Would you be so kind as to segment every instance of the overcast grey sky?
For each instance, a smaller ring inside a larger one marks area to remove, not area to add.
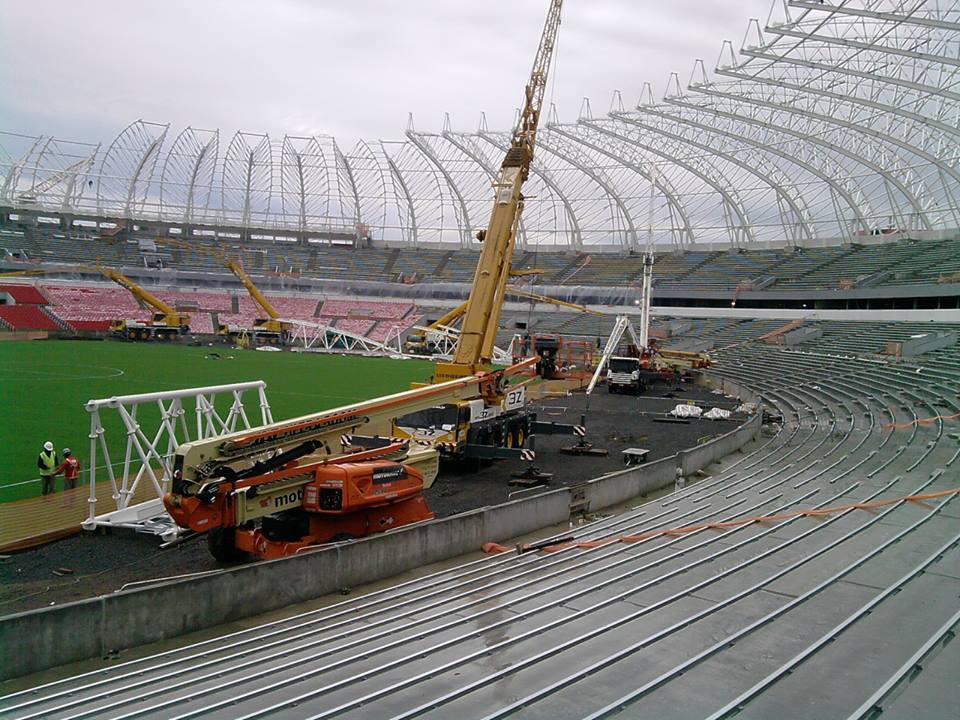
[[[509,128],[531,64],[548,4],[545,0],[154,0],[0,0],[0,129],[84,141],[109,140],[129,122],[139,118],[171,124],[173,133],[186,126],[292,134],[333,134],[348,148],[357,137],[400,139],[411,111],[419,130],[440,129],[443,111],[450,111],[455,129],[475,129],[481,109],[486,111],[490,128]],[[695,58],[702,57],[712,69],[724,38],[740,46],[749,17],[766,18],[772,0],[566,0],[551,90],[561,119],[576,119],[582,96],[590,96],[595,115],[607,111],[613,89],[621,89],[626,103],[635,104],[644,81],[650,81],[659,97],[672,70],[687,82]]]

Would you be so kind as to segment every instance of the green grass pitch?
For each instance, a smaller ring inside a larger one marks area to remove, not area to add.
[[[40,482],[26,482],[38,477],[36,461],[42,443],[50,438],[59,450],[68,446],[88,466],[90,416],[83,406],[90,399],[264,379],[274,419],[281,420],[407,389],[412,381],[428,381],[434,367],[428,361],[280,352],[91,341],[0,341],[0,502],[40,495]],[[122,462],[125,443],[121,422],[114,411],[102,411],[113,462]],[[148,410],[141,410],[144,426],[156,429],[159,412],[155,403]],[[260,413],[253,393],[245,407],[252,425],[259,424]],[[193,402],[189,400],[187,420],[194,432]],[[222,359],[204,359],[212,351],[219,353]],[[103,471],[98,470],[98,480],[107,478]],[[217,409],[226,410],[230,402],[225,402]],[[98,466],[104,461],[98,450]],[[62,487],[62,475],[56,486]]]

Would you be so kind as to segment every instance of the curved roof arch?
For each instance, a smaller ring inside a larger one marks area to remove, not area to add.
[[[725,42],[711,74],[699,60],[685,89],[674,79],[665,98],[654,103],[648,84],[636,108],[625,110],[616,98],[608,116],[545,124],[527,190],[528,200],[517,238],[522,247],[621,252],[635,250],[645,235],[672,246],[839,243],[883,230],[935,236],[960,230],[960,4],[957,0],[784,0],[775,4],[766,24],[751,20],[742,49]],[[237,132],[222,148],[218,131],[189,128],[168,135],[169,125],[137,120],[103,146],[0,132],[0,201],[12,207],[177,223],[272,229],[299,234],[369,235],[376,242],[457,248],[474,247],[474,235],[487,219],[491,172],[498,167],[509,135],[502,130],[453,131],[448,119],[440,132],[418,132],[410,125],[398,140],[361,140],[346,154],[330,136],[271,138],[264,133]]]

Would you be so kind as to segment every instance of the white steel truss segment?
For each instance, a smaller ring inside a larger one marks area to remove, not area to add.
[[[168,517],[162,503],[163,495],[169,492],[174,470],[173,461],[175,451],[181,444],[252,427],[244,403],[246,393],[256,393],[255,406],[259,409],[261,426],[274,422],[265,392],[266,383],[261,381],[248,382],[90,400],[85,406],[90,416],[89,515],[83,526],[87,529],[103,526],[125,527],[164,535],[166,540],[177,536],[178,530]],[[111,441],[104,426],[105,416],[115,411],[121,421],[126,439],[122,463],[114,463],[111,458],[111,443],[116,450],[117,439]],[[98,515],[97,471],[105,468],[115,509]],[[140,485],[146,478],[157,497],[137,504],[132,502]],[[194,421],[187,420],[192,400]],[[98,449],[104,465],[99,466]]]
[[[45,135],[33,138],[28,138],[10,133],[3,133],[5,138],[34,140],[16,161],[5,152],[8,158],[9,168],[6,174],[3,185],[0,189],[0,198],[13,205],[15,196],[23,171],[28,165],[30,159],[45,140]]]
[[[410,235],[412,246],[416,248],[418,237],[416,214],[412,196],[394,160],[385,152],[382,141],[378,145],[389,168],[391,175],[402,190],[409,206],[410,218]]]
[[[285,218],[296,217],[296,231],[303,233],[312,230],[354,235],[357,229],[356,210],[352,198],[344,198],[343,187],[346,179],[335,143],[330,136],[296,136],[286,135],[283,140],[280,153],[280,178],[281,206]]]
[[[933,86],[897,77],[891,74],[883,75],[876,72],[870,72],[854,69],[851,65],[848,58],[841,64],[833,64],[817,60],[802,59],[785,54],[781,55],[774,54],[751,48],[740,49],[741,54],[751,58],[771,61],[778,65],[787,64],[830,73],[835,73],[857,78],[873,83],[898,86],[914,91],[921,95],[937,96],[955,101],[960,101],[960,93],[953,92],[942,86]],[[874,67],[883,67],[882,63],[870,64]]]
[[[918,46],[936,45],[937,37],[946,34],[909,24],[912,18],[921,12],[926,0],[914,0],[907,9],[906,3],[898,3],[899,19],[892,22],[860,20],[852,22],[846,17],[807,12],[803,21],[792,24],[794,28],[782,27],[785,32],[773,33],[773,42],[765,42],[757,21],[751,21],[751,28],[755,28],[759,45],[742,48],[741,54],[751,58],[767,59],[778,64],[791,64],[816,70],[841,73],[868,81],[903,87],[925,95],[958,100],[960,96],[948,89],[956,83],[955,71],[933,60],[929,62],[911,51]],[[831,41],[831,32],[835,32],[840,40],[850,40],[854,45]],[[905,46],[906,53],[890,52],[899,44]],[[816,33],[821,29],[826,30],[824,34]],[[787,36],[788,31],[796,41]]]
[[[620,194],[615,190],[609,178],[605,177],[602,167],[590,168],[588,160],[576,145],[568,144],[561,148],[559,143],[555,145],[553,139],[555,135],[550,132],[554,126],[548,124],[544,132],[540,133],[537,140],[537,147],[543,149],[575,167],[601,187],[606,194],[614,204],[619,212],[611,215],[614,222],[611,228],[612,233],[620,236],[620,243],[627,251],[637,248],[638,244],[637,233],[632,216]],[[621,219],[625,227],[620,224]]]
[[[682,194],[678,191],[669,178],[662,173],[656,173],[655,178],[650,168],[651,162],[636,162],[590,139],[575,131],[579,126],[590,128],[582,120],[580,126],[557,125],[550,125],[551,131],[583,145],[593,151],[629,169],[642,177],[648,182],[653,182],[655,188],[665,196],[670,217],[670,230],[673,244],[681,249],[688,243],[694,243],[694,236],[689,213],[684,204]]]
[[[286,135],[281,145],[279,162],[281,202],[284,218],[296,217],[296,231],[303,233],[311,231],[327,232],[355,236],[357,229],[357,213],[352,192],[344,193],[344,187],[349,185],[349,179],[341,161],[342,156],[333,138],[325,135],[301,136]]]
[[[67,213],[73,210],[79,203],[85,188],[83,183],[77,181],[87,176],[96,161],[100,146],[74,143],[64,143],[51,137],[43,143],[30,166],[20,166],[20,180],[25,176],[24,170],[29,170],[31,179],[29,185],[23,189],[17,189],[12,198],[20,203]]]
[[[462,145],[451,141],[452,132],[450,128],[449,116],[445,116],[444,131],[440,134],[416,132],[417,140],[430,151],[432,157],[444,168],[445,176],[453,185],[457,196],[471,219],[471,227],[467,230],[470,247],[476,247],[479,242],[472,233],[486,226],[493,194],[487,170],[469,153],[464,152]]]
[[[768,24],[762,29],[767,33],[785,37],[813,40],[817,42],[846,48],[877,51],[887,55],[894,55],[930,63],[960,67],[960,58],[954,58],[947,55],[927,52],[920,52],[909,47],[899,47],[888,44],[878,44],[846,37],[823,34],[813,31],[800,30],[778,24]],[[930,40],[916,32],[916,37],[910,38],[915,44],[922,45]]]
[[[64,213],[68,213],[79,208],[82,196],[86,188],[84,180],[90,175],[100,149],[100,143],[95,148],[87,158],[78,162],[69,168],[66,186],[63,193],[60,211]]]
[[[408,139],[401,142],[382,142],[383,146],[395,169],[409,191],[416,210],[418,238],[419,243],[443,244],[449,247],[462,247],[465,241],[463,211],[450,184],[437,167],[416,144]]]
[[[869,8],[859,8],[851,5],[850,0],[842,0],[840,5],[813,0],[789,0],[790,7],[834,13],[838,13],[877,20],[883,20],[897,22],[905,19],[903,14],[879,11]],[[907,17],[910,23],[938,29],[960,32],[960,23],[948,21],[927,15],[914,13]],[[902,3],[891,2],[883,3],[867,0],[867,4],[875,6],[883,4],[893,5],[895,6]]]
[[[952,159],[937,157],[920,145],[906,141],[894,134],[875,129],[866,121],[852,122],[841,117],[839,113],[829,115],[804,108],[797,102],[774,102],[747,92],[728,91],[729,84],[708,84],[689,87],[698,94],[720,99],[730,103],[731,111],[723,111],[716,103],[689,96],[665,97],[665,103],[748,123],[763,121],[756,108],[762,108],[770,112],[765,124],[771,125],[775,115],[777,131],[796,133],[798,137],[822,143],[833,126],[843,128],[847,134],[840,136],[840,142],[854,144],[860,148],[861,155],[872,158],[875,163],[887,162],[887,171],[900,173],[916,199],[927,197],[929,203],[937,194],[934,188],[921,186],[915,169],[903,156],[903,152],[909,153],[936,170],[937,180],[957,220],[957,208],[955,195],[960,184],[960,173],[955,166],[957,162],[956,153]],[[921,135],[915,134],[911,138],[916,141]],[[945,176],[955,181],[950,184]]]
[[[716,143],[707,144],[696,139],[699,134],[690,131],[691,127],[711,131],[711,127],[700,124],[686,123],[685,119],[665,112],[657,107],[642,106],[629,116],[630,122],[647,131],[666,136],[676,141],[715,155],[753,175],[771,188],[776,195],[783,227],[789,231],[793,240],[814,239],[816,232],[805,199],[787,179],[779,167],[765,161],[762,155],[751,151],[749,163],[731,152],[726,152]],[[637,116],[651,115],[652,120],[670,123],[669,127],[641,121]],[[779,180],[774,180],[774,175],[778,176]]]
[[[535,242],[533,238],[552,237],[551,245],[556,245],[558,237],[568,238],[577,218],[571,214],[563,196],[534,171],[525,194],[525,209],[519,218],[517,249],[530,250],[543,243]],[[481,133],[487,132],[485,116],[481,115],[477,133],[446,133],[447,140],[458,144],[462,151],[495,177],[497,168],[502,160],[502,151],[499,145],[493,145],[481,137]],[[565,240],[563,244],[569,246],[569,241]]]
[[[369,354],[395,356],[403,354],[399,331],[394,327],[386,338],[396,345],[389,345],[385,342],[375,341],[365,336],[325,324],[295,319],[284,319],[283,322],[293,327],[291,333],[294,344],[301,343],[296,350],[305,351]]]
[[[530,168],[531,173],[540,178],[542,182],[550,188],[563,205],[566,211],[571,227],[569,246],[573,251],[580,251],[583,247],[583,235],[580,224],[580,220],[567,195],[549,169],[535,159]],[[507,135],[492,133],[485,130],[477,132],[477,137],[481,138],[501,152],[505,152],[509,144]]]
[[[862,230],[869,226],[868,218],[876,217],[867,199],[869,195],[862,185],[858,174],[844,167],[831,153],[836,153],[869,168],[875,176],[892,185],[906,198],[914,213],[900,210],[895,214],[904,218],[916,216],[925,227],[931,227],[914,193],[901,182],[890,176],[889,172],[860,154],[854,153],[842,146],[824,141],[809,133],[793,130],[783,115],[779,115],[781,122],[774,123],[772,119],[746,113],[740,108],[735,108],[736,112],[720,110],[715,104],[689,102],[689,98],[684,96],[669,96],[664,101],[672,105],[714,118],[713,123],[700,123],[712,132],[735,142],[746,144],[804,168],[829,185],[844,199],[855,215]],[[713,91],[710,86],[690,86],[696,92],[718,95],[736,104],[741,97]],[[889,188],[883,193],[893,208],[897,207]],[[719,120],[729,121],[729,128],[718,127]],[[793,138],[794,142],[783,140],[783,134]]]
[[[737,187],[732,186],[703,155],[693,155],[681,156],[682,145],[675,143],[662,145],[641,140],[629,132],[630,120],[627,113],[612,112],[609,120],[586,121],[590,126],[599,132],[641,149],[645,152],[662,158],[696,176],[713,189],[720,197],[731,244],[739,247],[745,243],[755,241],[755,235],[746,211],[742,204]]]
[[[960,128],[952,127],[946,122],[909,109],[895,102],[884,102],[879,96],[889,88],[880,82],[875,88],[876,97],[862,97],[856,94],[857,84],[849,84],[848,92],[839,92],[833,89],[838,86],[823,80],[824,87],[813,86],[805,79],[800,82],[780,77],[773,78],[757,74],[752,74],[724,67],[716,67],[714,72],[722,76],[753,82],[766,84],[801,93],[808,93],[838,101],[860,105],[875,110],[881,115],[893,114],[911,120],[918,126],[928,125],[945,132],[960,135]],[[822,80],[818,75],[817,80]]]
[[[139,120],[132,123],[117,136],[108,148],[101,165],[97,188],[98,206],[97,211],[103,214],[113,213],[123,218],[142,217],[152,217],[156,213],[149,213],[145,207],[155,166],[170,124],[149,123]]]
[[[344,161],[350,169],[356,198],[358,223],[362,217],[366,223],[377,230],[376,236],[381,240],[394,241],[398,239],[415,246],[416,232],[416,219],[413,201],[402,179],[379,142],[367,142],[361,139]]]
[[[664,102],[694,109],[702,114],[731,121],[728,128],[720,127],[715,120],[701,124],[709,128],[712,133],[723,136],[732,141],[753,147],[803,169],[823,182],[831,191],[831,204],[842,236],[846,234],[844,217],[837,202],[838,195],[854,215],[853,220],[859,229],[865,231],[869,229],[868,217],[874,216],[870,204],[858,178],[848,173],[840,173],[837,165],[821,152],[815,152],[799,138],[789,144],[775,137],[780,128],[771,122],[753,119],[736,113],[725,113],[710,105],[684,103],[684,96],[666,96]],[[707,90],[700,86],[692,85],[690,89],[698,92]]]
[[[273,192],[273,160],[269,137],[265,134],[237,132],[231,140],[224,158],[221,185],[221,212],[225,223],[249,227],[253,225],[271,227],[271,203]]]
[[[423,137],[412,130],[408,130],[406,136],[410,141],[423,155],[428,161],[434,165],[446,182],[457,201],[454,207],[458,212],[457,217],[460,233],[460,243],[462,248],[469,248],[474,240],[474,234],[466,202],[457,185],[430,145]]]
[[[167,154],[162,167],[159,193],[160,217],[178,217],[187,223],[205,220],[213,185],[218,158],[219,130],[200,130],[188,127],[177,136]],[[194,213],[199,210],[199,217]]]
[[[353,219],[357,238],[359,239],[362,222],[359,193],[353,172],[345,154],[343,154],[335,140],[331,137],[331,142],[334,154],[335,164],[338,169],[338,183],[341,188],[341,199],[342,197],[342,187],[344,183],[348,186],[353,203],[353,210],[352,219]]]
[[[468,135],[459,135],[445,129],[442,136],[448,142],[455,146],[459,151],[468,157],[482,169],[491,182],[496,179],[496,167],[475,147],[474,138]],[[525,222],[522,215],[518,219],[518,236],[516,240],[516,249],[524,249],[527,245],[527,232]]]

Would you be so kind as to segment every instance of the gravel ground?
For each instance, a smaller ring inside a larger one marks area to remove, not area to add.
[[[204,538],[196,537],[161,551],[157,537],[122,532],[83,534],[0,559],[0,616],[114,592],[126,584],[218,569],[221,565],[209,555]],[[624,467],[621,452],[626,447],[649,448],[651,461],[696,445],[700,440],[729,431],[736,423],[695,420],[687,424],[665,424],[653,422],[653,416],[669,411],[675,404],[695,400],[706,407],[717,406],[732,410],[733,402],[704,390],[687,385],[673,392],[670,385],[655,385],[643,396],[610,395],[602,387],[590,397],[586,420],[587,438],[595,447],[609,449],[608,458],[561,455],[555,450],[576,443],[575,437],[538,435],[536,442],[537,466],[544,472],[554,473],[549,488],[571,485]],[[475,460],[444,468],[432,488],[425,493],[432,511],[439,517],[506,501],[518,488],[507,485],[512,471],[526,467],[524,462],[503,460],[477,469]],[[588,400],[581,392],[538,402],[541,420],[578,424]]]

